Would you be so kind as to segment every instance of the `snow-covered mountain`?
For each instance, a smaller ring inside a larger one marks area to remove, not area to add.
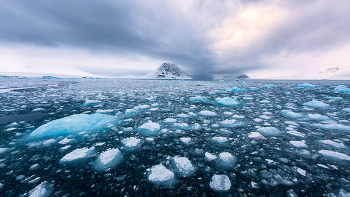
[[[304,74],[300,75],[284,76],[273,77],[270,79],[313,79],[317,80],[321,79],[338,80],[350,80],[350,68],[342,68],[337,67],[333,68],[329,68],[318,72],[308,72]]]
[[[167,63],[163,63],[162,65],[155,70],[140,78],[145,79],[192,79],[189,75],[180,69],[180,68],[173,64]]]
[[[215,75],[214,80],[222,80],[229,79],[227,80],[232,79],[243,79],[250,78],[245,74],[220,74],[216,76]]]

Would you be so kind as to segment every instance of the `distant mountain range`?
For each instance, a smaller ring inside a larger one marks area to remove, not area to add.
[[[312,73],[307,73],[300,75],[285,76],[273,77],[270,79],[311,79],[318,80],[322,79],[337,80],[350,80],[350,68],[342,68],[336,67],[334,68],[330,68],[320,71]]]
[[[145,79],[192,79],[186,72],[182,71],[179,67],[174,64],[166,63],[164,63],[155,70],[140,78]]]

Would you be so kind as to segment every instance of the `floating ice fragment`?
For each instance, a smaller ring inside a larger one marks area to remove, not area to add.
[[[256,139],[259,140],[267,140],[267,138],[262,135],[258,132],[250,132],[248,136],[250,138]]]
[[[53,184],[50,184],[46,181],[43,182],[38,185],[33,189],[28,192],[28,196],[31,197],[46,197],[50,196],[53,190]]]
[[[228,88],[229,89],[225,89],[226,91],[239,92],[246,91],[243,89],[241,89],[237,87],[233,87],[232,89]]]
[[[133,138],[135,137],[132,137],[124,139],[121,141],[125,147],[130,148],[134,148],[138,147],[138,146],[141,141],[141,139]]]
[[[290,142],[293,146],[301,148],[308,147],[305,143],[305,140],[301,140],[303,141],[290,141]]]
[[[205,160],[210,161],[214,160],[218,157],[208,152],[206,152],[205,155]]]
[[[216,116],[216,113],[211,111],[202,111],[198,113],[201,115],[206,116]]]
[[[329,140],[319,140],[320,143],[321,141],[321,143],[333,146],[337,148],[346,148],[346,147],[343,143],[339,143]]]
[[[148,179],[150,182],[164,186],[171,186],[173,182],[174,184],[175,182],[175,178],[174,173],[161,164],[154,166],[150,169],[150,171],[148,177]]]
[[[239,105],[242,103],[238,101],[239,100],[228,98],[230,97],[225,97],[223,98],[216,98],[215,101],[219,104],[229,106],[234,106]]]
[[[221,126],[226,127],[242,127],[246,125],[244,122],[240,122],[235,120],[235,119],[228,119],[220,122]]]
[[[195,102],[203,102],[207,103],[211,101],[208,99],[208,98],[200,96],[195,96],[197,97],[190,97],[189,100]]]
[[[7,148],[0,148],[0,154],[7,152],[9,149]]]
[[[230,153],[226,152],[223,152],[219,154],[219,158],[217,162],[218,166],[223,168],[225,169],[229,169],[234,167],[234,166],[237,162],[238,161],[237,158]]]
[[[318,86],[319,85],[315,85],[307,83],[302,83],[304,84],[300,84],[299,83],[298,88],[306,88],[304,87],[309,88],[317,88]]]
[[[314,100],[310,101],[302,104],[305,106],[317,108],[326,108],[330,107],[330,105],[323,102],[321,101]]]
[[[63,135],[77,133],[84,131],[97,131],[106,127],[112,123],[117,123],[119,119],[117,117],[101,114],[94,114],[90,115],[86,114],[79,114],[77,115],[73,115],[63,118],[55,120],[41,126],[32,132],[29,136],[32,137],[40,137],[58,135]]]
[[[35,112],[38,111],[42,111],[46,109],[43,108],[37,108],[31,111]]]
[[[226,175],[215,175],[217,174],[213,175],[211,181],[209,185],[210,185],[211,189],[212,189],[217,192],[224,192],[230,190],[231,186],[231,183],[228,176]]]
[[[85,101],[85,105],[92,105],[97,104],[102,102],[98,100],[92,100],[86,99]]]
[[[340,97],[332,97],[329,96],[325,97],[326,99],[335,100],[342,100],[344,98]]]
[[[336,87],[333,91],[337,93],[341,92],[345,93],[349,93],[350,92],[350,88],[346,87],[348,86],[342,85],[340,85]]]
[[[188,137],[184,137],[179,139],[185,144],[189,144],[191,140],[192,139]]]
[[[30,170],[36,170],[40,168],[40,165],[38,164],[34,164],[30,166],[29,169]]]
[[[259,102],[262,103],[266,103],[264,104],[269,103],[271,102],[267,100],[263,100]]]
[[[346,126],[332,122],[328,122],[328,124],[312,124],[312,126],[313,126],[324,129],[330,129],[339,130],[350,131],[350,126]]]
[[[345,154],[333,151],[327,150],[320,150],[319,153],[327,157],[332,157],[330,158],[345,160],[350,161],[350,156],[349,156]]]
[[[305,134],[298,132],[294,130],[289,130],[286,132],[292,135],[301,137],[305,137]]]
[[[145,123],[139,127],[139,130],[145,135],[154,135],[158,134],[158,133],[160,129],[160,124],[150,121],[146,123]]]
[[[136,109],[126,109],[125,114],[125,115],[129,117],[129,116],[133,116],[139,113],[140,113],[140,111]]]
[[[228,141],[229,140],[225,137],[213,137],[212,140],[213,141],[217,143],[227,143]]]
[[[138,110],[143,110],[148,109],[151,107],[148,105],[141,105],[137,106],[133,109]]]
[[[91,147],[90,149],[86,147],[83,147],[85,148],[77,149],[67,154],[59,161],[61,164],[70,163],[74,162],[79,161],[82,159],[88,158],[89,157],[96,153],[95,147]]]
[[[56,142],[56,140],[54,139],[50,139],[45,141],[44,140],[43,145],[47,146],[52,144]]]
[[[327,116],[322,115],[318,114],[309,114],[307,115],[310,119],[322,121],[327,120],[329,120],[329,117]]]
[[[194,167],[189,159],[185,157],[180,157],[176,156],[171,158],[171,163],[174,167],[175,169],[175,173],[182,177],[187,177],[192,175],[195,171],[195,167]]]
[[[178,129],[187,129],[189,127],[187,123],[174,123],[174,127]]]
[[[266,135],[277,135],[281,133],[281,131],[274,127],[261,127],[257,129],[258,132]]]
[[[303,176],[306,176],[306,171],[300,168],[297,168],[297,172]]]
[[[113,109],[109,109],[103,110],[99,109],[95,112],[98,113],[110,113],[114,111]]]
[[[164,121],[164,122],[169,123],[177,122],[176,121],[176,119],[172,118],[166,118]]]
[[[282,110],[281,113],[286,116],[293,118],[301,118],[304,116],[300,113],[296,113],[291,110]]]
[[[58,142],[60,144],[66,144],[72,141],[74,139],[68,139],[67,137]]]
[[[113,149],[109,149],[106,151],[102,152],[96,160],[95,160],[92,168],[97,171],[104,171],[108,169],[112,168],[116,166],[122,161],[123,157],[123,156],[119,149],[117,148]]]

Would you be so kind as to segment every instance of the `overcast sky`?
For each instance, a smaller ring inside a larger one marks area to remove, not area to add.
[[[96,75],[118,77],[141,76],[155,69],[164,62],[177,64],[194,78],[208,78],[215,74],[246,73],[253,75],[279,75],[297,73],[334,67],[350,67],[350,0],[293,0],[289,1],[277,0],[175,0],[151,0],[147,1],[137,0],[62,0],[58,1],[36,0],[17,0],[13,1],[0,1],[0,74],[6,72],[30,72],[81,75]]]

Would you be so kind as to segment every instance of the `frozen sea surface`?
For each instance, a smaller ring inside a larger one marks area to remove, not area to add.
[[[56,79],[0,78],[1,85],[0,100],[0,196],[267,196],[346,196],[350,194],[350,106],[349,81],[260,81],[252,80],[238,81],[128,80],[106,79]]]

